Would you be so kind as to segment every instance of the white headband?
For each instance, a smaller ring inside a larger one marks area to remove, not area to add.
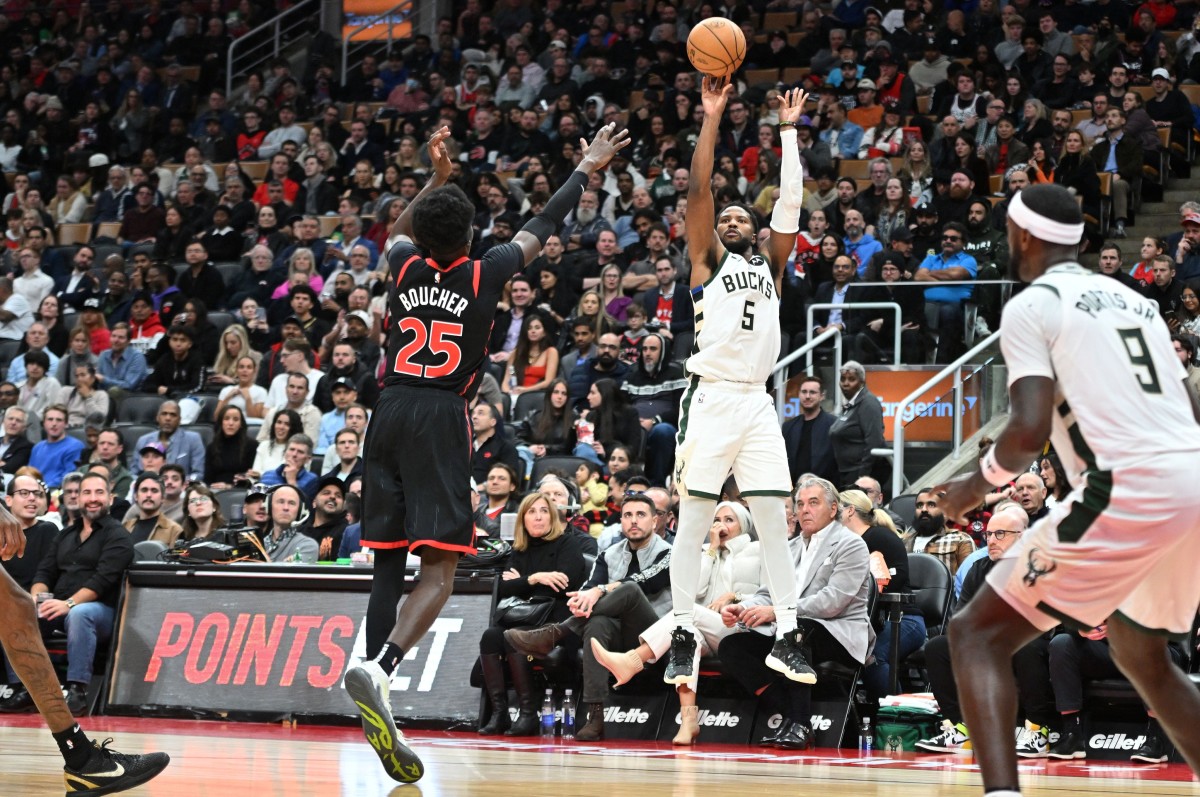
[[[1020,191],[1013,196],[1009,204],[1008,211],[1010,217],[1016,224],[1039,239],[1050,243],[1066,245],[1079,245],[1084,233],[1084,223],[1070,224],[1055,221],[1031,209],[1023,202]]]

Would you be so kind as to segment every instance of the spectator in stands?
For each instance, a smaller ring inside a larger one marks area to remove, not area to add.
[[[9,340],[18,341],[23,339],[34,320],[30,305],[23,295],[14,292],[14,283],[12,279],[7,277],[0,277],[0,340]]]
[[[307,502],[315,498],[319,477],[309,469],[313,448],[312,438],[305,434],[294,434],[287,442],[282,462],[278,467],[262,473],[260,481],[269,486],[280,484],[287,484],[295,487],[302,492]]]
[[[1090,154],[1099,172],[1107,172],[1112,175],[1111,188],[1114,221],[1113,238],[1125,238],[1125,224],[1128,217],[1130,200],[1134,190],[1141,180],[1143,152],[1137,140],[1132,136],[1125,135],[1126,111],[1122,108],[1110,107],[1106,116],[1107,132],[1105,137],[1096,141],[1091,150]]]
[[[271,379],[268,389],[268,407],[277,407],[282,405],[287,401],[286,386],[289,374],[299,374],[304,376],[308,383],[306,398],[314,398],[318,386],[323,376],[322,372],[309,366],[309,358],[312,352],[312,348],[307,339],[302,336],[284,338],[279,350],[279,373]],[[298,319],[291,315],[285,323],[294,325],[298,328],[302,328]]]
[[[646,312],[652,331],[660,332],[670,343],[677,335],[692,332],[694,328],[693,308],[690,294],[680,287],[675,263],[670,256],[660,255],[653,258],[655,285],[637,297]],[[651,229],[650,239],[662,235],[661,231]],[[664,356],[669,356],[669,347]]]
[[[163,209],[155,204],[155,189],[148,183],[140,183],[133,188],[134,205],[125,211],[118,236],[119,242],[131,244],[151,244],[155,242],[158,231],[165,225],[165,214]]]
[[[206,449],[205,462],[205,482],[214,489],[226,489],[249,480],[247,474],[252,468],[256,453],[257,443],[248,436],[245,417],[240,408],[235,406],[226,406],[215,413],[213,440]]]
[[[1099,250],[1099,272],[1114,279],[1135,290],[1140,290],[1142,283],[1131,276],[1123,267],[1120,247],[1112,242],[1106,242]]]
[[[219,418],[224,407],[236,407],[248,416],[261,419],[266,415],[268,407],[268,395],[266,390],[254,382],[258,366],[250,353],[236,358],[235,368],[236,383],[222,389],[214,414]]]
[[[196,335],[195,329],[189,325],[173,325],[167,335],[169,351],[157,358],[153,369],[143,385],[144,390],[156,392],[160,395],[180,396],[202,391],[205,387],[204,383],[205,361],[195,345]]]
[[[878,400],[865,385],[865,369],[858,362],[850,361],[842,365],[839,384],[842,395],[842,410],[829,428],[829,435],[834,457],[837,462],[840,483],[850,485],[861,476],[873,474],[876,460],[871,450],[883,446],[882,423],[882,408]]]
[[[345,427],[345,420],[346,410],[357,401],[358,397],[356,385],[351,378],[343,376],[333,380],[329,388],[331,394],[332,408],[321,417],[319,437],[314,452],[317,456],[325,456],[329,447],[333,445],[337,433]]]
[[[503,462],[516,472],[520,467],[520,458],[513,443],[507,439],[503,425],[503,418],[494,406],[482,401],[472,411],[473,445],[472,476],[478,484],[486,480],[489,467],[496,462]]]
[[[90,364],[74,365],[73,385],[60,390],[59,400],[68,410],[68,425],[72,427],[82,427],[88,418],[95,416],[101,418],[101,425],[109,416],[111,411],[110,396],[105,392],[96,388],[96,368]]]
[[[566,243],[567,251],[590,250],[596,246],[598,236],[601,232],[611,230],[609,223],[599,212],[600,205],[597,193],[593,190],[585,190],[581,195],[576,208],[565,221],[561,236]]]
[[[133,479],[131,472],[124,464],[124,443],[119,431],[111,428],[102,428],[97,432],[95,447],[91,457],[91,464],[99,464],[107,468],[115,499],[124,499],[129,495]]]
[[[956,573],[959,567],[975,549],[974,543],[967,533],[947,526],[945,517],[939,505],[940,496],[929,489],[923,489],[918,492],[915,504],[911,535],[908,540],[912,550],[929,554],[936,557],[946,565],[952,576]]]
[[[896,251],[887,250],[877,256],[879,279],[886,284],[881,286],[861,286],[852,284],[847,298],[848,302],[894,302],[900,305],[900,361],[907,363],[922,363],[925,358],[925,319],[923,290],[901,281],[908,261]],[[861,326],[853,340],[852,356],[859,361],[872,364],[891,360],[886,355],[886,351],[894,346],[896,319],[895,313],[885,308],[879,310],[869,310],[860,318]],[[876,276],[868,272],[866,279],[873,282]]]
[[[125,323],[116,323],[110,331],[110,348],[100,354],[96,370],[97,383],[101,389],[107,390],[113,400],[119,400],[127,393],[138,389],[148,374],[148,370],[144,354],[130,345],[130,325]]]
[[[380,355],[378,345],[367,337],[368,328],[363,318],[367,315],[365,311],[354,311],[348,316],[347,328],[354,335],[333,345],[330,357],[330,366],[328,372],[322,375],[313,395],[313,402],[321,412],[328,412],[333,406],[332,385],[340,379],[348,379],[357,393],[357,402],[373,408],[379,394],[379,387],[376,375],[376,366]],[[374,361],[360,357],[355,348],[357,343],[369,357],[374,350]]]
[[[208,251],[205,242],[193,241],[187,245],[185,255],[187,266],[176,282],[176,287],[186,296],[203,301],[207,308],[218,308],[224,306],[226,287],[220,273],[209,259]]]
[[[812,473],[831,481],[840,478],[829,435],[829,430],[836,417],[822,410],[825,394],[822,382],[816,376],[809,376],[802,379],[799,386],[799,413],[782,425],[790,472],[790,482],[794,484],[802,473]]]
[[[226,520],[222,514],[218,500],[212,490],[203,483],[196,482],[189,484],[183,494],[184,517],[182,524],[182,538],[189,540],[203,539],[212,537],[214,532],[226,526]]]
[[[53,405],[42,411],[44,439],[34,446],[30,455],[29,464],[40,472],[43,480],[48,486],[56,488],[61,485],[63,476],[72,469],[84,447],[83,443],[77,439],[66,435],[67,421],[66,409],[60,405]]]
[[[343,534],[347,526],[345,503],[347,492],[345,484],[336,475],[330,474],[320,479],[313,504],[313,511],[309,518],[300,525],[299,531],[318,543],[318,561],[335,561],[338,557],[342,542]]]
[[[1182,294],[1185,286],[1183,282],[1177,278],[1174,260],[1168,255],[1159,254],[1154,257],[1151,264],[1152,274],[1152,281],[1142,287],[1141,292],[1147,299],[1156,302],[1164,319],[1174,319],[1182,305]]]
[[[164,454],[168,463],[179,466],[188,479],[202,479],[205,471],[205,454],[202,439],[197,432],[179,428],[181,418],[179,403],[173,400],[166,400],[161,405],[156,416],[158,429],[140,436],[135,447],[140,453],[148,444],[158,443],[162,445]],[[141,462],[131,469],[135,477],[142,472]]]
[[[639,342],[637,362],[621,387],[627,397],[628,402],[636,412],[645,435],[645,454],[647,474],[657,483],[664,483],[674,469],[674,441],[678,419],[679,402],[686,384],[682,366],[670,359],[670,347],[668,339],[658,332],[650,332]]]
[[[35,476],[23,474],[11,479],[5,492],[5,502],[10,511],[21,526],[26,538],[26,547],[22,556],[3,561],[1,565],[24,592],[32,587],[39,566],[46,554],[52,550],[60,529],[47,519],[41,519],[47,498],[45,487]],[[16,709],[32,708],[33,702],[26,692],[22,699],[17,699],[22,690],[18,685],[7,699],[0,701],[0,713],[14,713]]]
[[[182,536],[183,530],[181,526],[162,513],[164,494],[162,482],[157,473],[143,472],[133,484],[133,496],[136,513],[131,513],[124,519],[124,527],[129,533],[131,542],[135,545],[140,541],[151,540],[161,542],[170,547]]]
[[[3,435],[0,439],[0,471],[10,475],[28,464],[33,448],[33,444],[26,435],[28,420],[28,413],[24,408],[14,405],[3,411]],[[15,391],[15,387],[11,386],[0,386],[0,391],[11,390]]]
[[[22,355],[25,378],[18,383],[20,388],[20,402],[28,411],[41,415],[49,406],[58,404],[63,385],[53,376],[48,375],[51,361],[47,351],[31,350]]]
[[[474,514],[474,523],[477,530],[485,532],[491,539],[499,539],[501,534],[501,515],[512,512],[517,512],[520,502],[520,491],[518,485],[525,481],[504,462],[496,462],[491,465],[482,491],[480,503]]]
[[[272,489],[267,490],[265,504],[268,514],[268,530],[262,541],[271,561],[276,563],[299,562],[310,564],[318,562],[319,546],[315,540],[299,532],[299,526],[307,515],[309,500],[300,488],[290,483],[279,483]],[[315,482],[317,476],[309,474]]]
[[[35,250],[27,246],[19,249],[17,256],[20,269],[20,274],[14,278],[14,293],[23,296],[31,307],[39,307],[45,297],[55,292],[55,280],[42,271],[40,258]]]
[[[349,485],[362,474],[362,461],[361,452],[363,433],[348,425],[336,434],[332,453],[327,453],[323,460],[322,475],[333,473]],[[347,416],[352,424],[356,415],[361,415],[362,423],[358,424],[365,428],[366,410],[360,406],[353,406],[347,412]]]
[[[914,278],[917,282],[934,283],[948,281],[967,281],[976,279],[978,268],[976,260],[963,250],[967,235],[967,228],[962,223],[952,222],[943,226],[942,253],[928,255],[921,264]],[[963,303],[971,296],[971,285],[944,287],[930,287],[925,290],[925,302],[937,305],[937,325],[935,330],[938,334],[937,363],[949,363],[963,350]],[[961,173],[956,173],[955,179],[966,176]]]
[[[1049,509],[1046,504],[1048,491],[1041,477],[1034,473],[1022,473],[1014,482],[1013,500],[1017,502],[1028,515],[1031,524],[1040,519],[1048,513]]]
[[[825,124],[819,135],[820,140],[828,144],[834,159],[857,160],[864,132],[861,127],[848,120],[845,106],[837,102],[830,102],[824,112]]]
[[[308,377],[301,371],[292,371],[277,378],[283,387],[283,400],[277,404],[265,415],[258,436],[260,442],[269,439],[275,418],[281,411],[292,410],[301,420],[304,433],[313,440],[318,438],[320,431],[321,414],[318,408],[311,403],[309,398],[311,387],[311,371]],[[299,359],[299,354],[293,352],[288,359]],[[270,393],[267,402],[271,403]]]

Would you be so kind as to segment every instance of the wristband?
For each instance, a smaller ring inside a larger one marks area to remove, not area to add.
[[[997,446],[993,445],[984,456],[980,465],[980,471],[984,479],[993,486],[1000,487],[1009,483],[1018,475],[1018,471],[1011,471],[1004,468],[999,464],[995,454]]]
[[[796,127],[796,123],[789,121],[780,121],[777,126],[781,129],[787,127]]]

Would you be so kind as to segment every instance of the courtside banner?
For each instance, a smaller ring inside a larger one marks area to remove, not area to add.
[[[364,656],[369,581],[347,584],[345,589],[291,589],[286,581],[266,590],[233,578],[215,588],[187,583],[204,579],[179,578],[183,586],[141,585],[131,578],[124,596],[110,674],[107,704],[115,713],[179,711],[195,715],[358,716],[342,685],[344,673]],[[421,644],[410,650],[392,677],[391,701],[398,724],[443,728],[477,721],[479,692],[467,686],[490,607],[491,591],[461,594],[457,590]]]

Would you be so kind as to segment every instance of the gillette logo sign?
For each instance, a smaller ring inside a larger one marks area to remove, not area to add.
[[[605,709],[604,714],[604,720],[606,723],[631,724],[645,724],[649,721],[651,714],[638,708],[632,708],[628,710],[623,710],[616,706],[610,706]]]
[[[730,711],[712,712],[705,710],[698,711],[698,724],[702,726],[713,727],[723,727],[732,728],[737,727],[741,721],[741,717]],[[681,714],[677,712],[675,719],[676,725],[682,725],[682,719]]]
[[[1122,750],[1135,750],[1141,747],[1146,740],[1146,735],[1130,736],[1124,733],[1116,733],[1112,734],[1096,734],[1089,738],[1089,747],[1093,749]]]
[[[832,720],[827,718],[823,715],[815,714],[810,717],[810,727],[812,731],[828,731],[832,726]],[[770,729],[778,729],[781,725],[783,720],[782,716],[778,714],[774,714],[769,719],[767,724]]]

